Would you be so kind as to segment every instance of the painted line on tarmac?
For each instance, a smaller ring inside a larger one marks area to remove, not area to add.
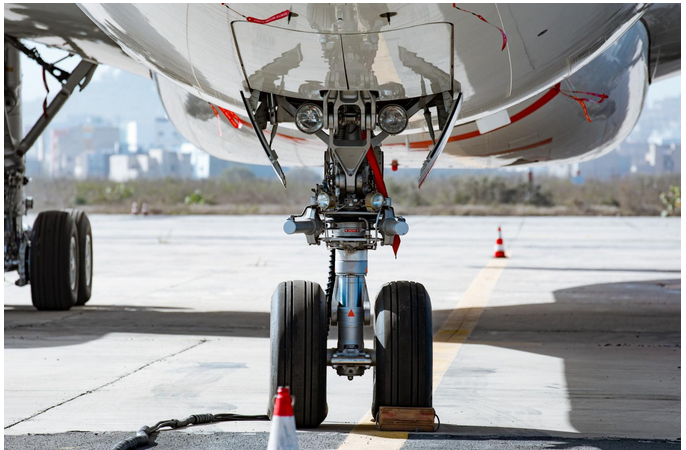
[[[442,381],[447,371],[478,322],[502,273],[507,265],[509,259],[503,258],[491,259],[488,264],[483,268],[472,282],[452,312],[434,336],[433,349],[433,389],[434,393]],[[372,420],[371,411],[368,411],[348,435],[346,439],[338,448],[340,450],[355,449],[365,445],[373,444],[373,449],[392,450],[401,448],[408,438],[409,432],[386,432],[378,430]]]

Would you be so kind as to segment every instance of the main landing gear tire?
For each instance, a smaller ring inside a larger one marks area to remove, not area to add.
[[[32,303],[39,310],[68,310],[77,303],[79,281],[79,242],[76,225],[70,213],[59,211],[43,211],[37,217],[32,228],[30,256],[30,276]]]
[[[76,226],[77,230],[79,253],[79,264],[78,268],[79,272],[78,292],[76,306],[81,306],[86,304],[91,297],[92,288],[93,260],[93,240],[90,222],[86,214],[82,211],[78,209],[64,210],[70,214]]]
[[[423,285],[413,282],[399,281],[385,284],[378,295],[375,304],[375,337],[376,363],[374,370],[374,387],[372,407],[372,413],[375,418],[380,406],[415,407],[432,407],[432,332],[431,303],[429,295]]]
[[[298,280],[279,283],[272,297],[270,334],[271,342],[270,397],[268,413],[271,419],[273,411],[273,401],[279,386],[288,386],[294,401],[294,411],[296,426],[300,428],[315,428],[323,422],[328,412],[326,397],[326,381],[327,335],[326,296],[318,283]]]

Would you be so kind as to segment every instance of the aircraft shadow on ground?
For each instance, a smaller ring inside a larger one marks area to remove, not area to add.
[[[673,436],[680,435],[678,420],[680,408],[680,279],[586,285],[554,292],[555,302],[485,308],[476,328],[465,343],[494,346],[564,359],[567,396],[571,405],[570,422],[582,435],[597,435],[604,425],[609,435],[632,432],[630,426],[640,423],[647,436],[661,437],[667,419],[674,424]],[[269,338],[269,312],[216,311],[201,312],[179,308],[93,305],[57,313],[35,311],[32,307],[5,305],[5,349],[14,349],[76,345],[97,339],[109,333],[124,333]],[[486,427],[478,434],[511,436],[517,433],[550,435],[546,430],[520,430]],[[433,314],[434,332],[454,310],[436,310]],[[441,431],[460,434],[467,432],[464,426],[443,423]],[[332,327],[329,337],[336,337],[336,328]],[[365,338],[374,338],[370,331]]]
[[[639,423],[642,435],[676,439],[680,434],[680,384],[681,300],[680,279],[586,285],[554,292],[555,303],[531,304],[485,308],[474,331],[466,343],[494,346],[559,358],[563,358],[567,395],[570,406],[569,417],[571,425],[583,435],[631,435]],[[434,311],[434,330],[438,329],[451,310]],[[461,426],[447,425],[459,431]],[[664,436],[665,430],[669,430],[670,436]],[[606,448],[599,443],[593,447]]]
[[[34,348],[76,345],[95,340],[111,333],[126,333],[227,337],[270,338],[270,321],[268,312],[216,311],[203,312],[184,308],[156,307],[143,307],[128,305],[95,305],[76,308],[66,312],[37,311],[31,306],[5,305],[5,348]],[[373,330],[366,326],[365,339],[374,339]],[[333,325],[329,332],[329,338],[336,338],[338,329]]]

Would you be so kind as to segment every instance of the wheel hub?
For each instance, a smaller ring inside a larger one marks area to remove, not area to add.
[[[91,286],[92,268],[92,251],[91,236],[87,234],[85,244],[85,262],[84,260],[85,268],[85,276],[86,286]]]
[[[69,260],[70,258],[69,265],[70,286],[72,291],[76,289],[77,273],[77,266],[76,243],[76,239],[73,235],[70,241]]]

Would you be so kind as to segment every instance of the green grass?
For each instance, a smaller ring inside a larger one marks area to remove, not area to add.
[[[611,181],[587,180],[584,185],[574,185],[571,181],[554,178],[538,178],[532,187],[520,176],[466,176],[436,177],[425,183],[421,191],[416,188],[416,179],[388,173],[387,186],[397,212],[405,214],[509,215],[660,215],[667,209],[660,194],[673,195],[674,187],[680,187],[680,174],[660,176],[634,175]],[[297,214],[307,205],[317,178],[311,171],[291,170],[288,176],[288,189],[284,189],[276,179],[258,179],[245,170],[231,170],[219,178],[206,180],[180,180],[174,179],[140,180],[123,183],[91,180],[86,181],[35,179],[27,187],[27,194],[34,196],[37,210],[80,207],[88,211],[104,213],[129,213],[132,201],[147,202],[150,213],[182,214]],[[665,212],[669,215],[680,215],[680,204]]]

